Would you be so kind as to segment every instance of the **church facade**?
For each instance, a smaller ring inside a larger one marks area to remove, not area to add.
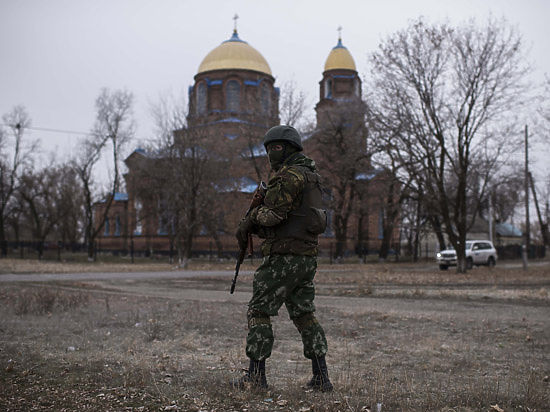
[[[209,52],[200,64],[188,93],[187,128],[173,131],[174,141],[189,139],[191,135],[203,142],[210,156],[220,160],[214,168],[223,169],[223,174],[217,174],[215,203],[222,206],[217,213],[214,225],[200,224],[193,233],[193,254],[233,254],[237,249],[234,232],[251,196],[259,181],[268,179],[269,170],[262,144],[262,137],[269,128],[279,124],[279,92],[269,65],[263,56],[249,44],[241,39],[235,29],[231,37]],[[365,126],[361,116],[361,81],[350,53],[339,38],[337,45],[329,52],[319,85],[319,100],[315,108],[317,123],[315,130],[304,134],[305,153],[315,159],[323,176],[329,181],[340,180],[344,191],[351,187],[358,195],[338,202],[337,186],[331,187],[330,216],[329,228],[321,239],[321,252],[328,253],[336,239],[344,240],[343,251],[376,250],[382,238],[384,170],[372,170],[365,145]],[[142,187],[154,184],[139,172],[147,167],[158,169],[165,159],[143,149],[136,149],[125,161],[129,171],[125,176],[127,193],[118,195],[108,213],[108,218],[99,238],[100,250],[131,250],[150,253],[166,253],[174,248],[170,234],[172,229],[162,218],[163,203],[159,196],[143,196]],[[333,159],[338,153],[331,145],[337,131],[343,129],[357,145],[352,150],[361,159],[347,159],[348,153]],[[345,222],[340,221],[340,206],[348,211]],[[355,170],[349,171],[346,167],[346,162],[354,162]],[[102,213],[104,204],[98,202],[95,213]],[[349,176],[338,176],[340,171],[351,172]],[[359,196],[369,192],[377,196]],[[343,163],[341,168],[328,167]],[[347,232],[342,235],[343,224]]]

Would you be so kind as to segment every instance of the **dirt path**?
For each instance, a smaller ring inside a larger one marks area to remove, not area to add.
[[[473,301],[468,298],[462,299],[449,299],[422,297],[418,298],[398,296],[392,297],[376,297],[330,296],[317,294],[315,302],[319,312],[328,318],[332,309],[351,315],[364,315],[370,313],[381,313],[402,318],[426,318],[443,321],[476,322],[512,322],[536,324],[550,328],[550,306],[542,304],[538,301],[504,302],[492,299]],[[92,279],[77,277],[79,281],[88,280],[83,284],[74,284],[62,282],[56,286],[69,290],[78,290],[105,295],[128,296],[157,299],[166,299],[180,301],[192,301],[218,303],[222,310],[224,305],[236,304],[245,306],[251,295],[248,285],[244,284],[232,295],[226,290],[197,288],[195,283],[183,279],[196,278],[198,273],[203,276],[214,275],[232,275],[231,273],[202,271],[185,273],[170,277],[160,273],[129,273],[119,274],[114,280],[112,276],[90,276],[98,274],[88,274]],[[50,285],[49,281],[58,280],[62,281],[75,280],[74,276],[69,279],[63,275],[52,275],[45,279],[43,275],[17,275],[28,277],[27,281],[35,281],[34,286],[45,286]],[[280,316],[286,316],[285,309],[281,309]]]
[[[221,305],[234,304],[245,305],[250,297],[250,286],[243,282],[233,296],[228,293],[225,282],[216,282],[209,285],[200,278],[232,277],[234,272],[225,270],[210,271],[204,270],[191,271],[106,273],[27,274],[0,274],[0,282],[30,282],[37,286],[44,286],[53,282],[60,288],[112,295],[130,295],[148,298],[208,302],[215,302]],[[446,321],[452,320],[465,321],[524,322],[535,323],[550,327],[550,307],[542,302],[525,300],[508,302],[481,295],[481,299],[471,300],[469,296],[448,298],[429,296],[404,296],[400,293],[413,290],[406,286],[392,286],[398,293],[394,296],[377,297],[329,296],[325,293],[323,287],[319,287],[316,304],[321,314],[336,310],[351,314],[362,315],[369,313],[382,313],[403,318],[416,318],[421,317]],[[251,275],[253,271],[243,271],[242,275]],[[420,286],[421,291],[430,288]],[[329,272],[330,268],[319,271]],[[488,286],[483,291],[491,291]]]

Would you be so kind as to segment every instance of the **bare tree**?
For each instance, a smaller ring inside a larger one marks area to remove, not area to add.
[[[540,228],[541,236],[544,246],[547,247],[550,245],[550,234],[548,228],[548,221],[543,215],[540,204],[539,200],[539,196],[537,193],[535,182],[531,173],[529,171],[529,175],[528,175],[531,192],[532,193]]]
[[[546,136],[547,141],[550,131],[550,77],[547,75],[543,84],[543,91],[541,97],[541,102],[538,108],[537,112],[542,120],[543,125],[543,129]]]
[[[94,258],[95,239],[103,227],[116,193],[120,188],[120,182],[119,161],[121,153],[125,146],[132,137],[134,131],[132,117],[133,94],[123,90],[112,91],[104,88],[96,100],[96,121],[92,133],[81,142],[79,155],[73,162],[73,167],[81,182],[84,193],[85,221],[85,237],[88,247],[88,256],[90,260]],[[94,169],[104,150],[110,145],[113,173],[105,201],[105,206],[100,216],[94,216],[94,204],[99,200],[95,193]]]
[[[428,196],[436,200],[437,211],[443,222],[447,234],[458,255],[458,272],[466,271],[465,244],[468,228],[472,225],[488,184],[509,151],[514,150],[517,133],[512,122],[511,110],[521,104],[525,86],[524,79],[527,71],[521,51],[521,37],[504,21],[489,20],[483,27],[472,21],[454,28],[446,24],[430,24],[418,19],[405,29],[389,36],[372,56],[375,100],[379,108],[380,124],[399,142],[395,145],[405,152],[403,160],[426,171],[422,184]],[[478,195],[476,201],[472,198],[474,191]],[[475,167],[476,175],[472,176]]]
[[[521,170],[513,168],[508,173],[502,174],[496,177],[488,189],[488,196],[481,206],[486,211],[488,211],[489,205],[489,196],[492,207],[492,213],[494,218],[497,223],[502,223],[510,220],[523,200],[523,194],[522,194],[524,183]]]
[[[152,109],[157,127],[157,138],[155,150],[155,158],[136,171],[137,176],[142,176],[150,183],[141,188],[141,196],[146,197],[157,205],[153,214],[159,217],[160,222],[171,243],[177,250],[180,263],[184,268],[190,259],[194,238],[204,230],[210,233],[216,241],[216,232],[219,227],[219,215],[220,207],[219,202],[212,201],[216,195],[216,183],[222,181],[228,166],[228,160],[223,156],[224,150],[216,136],[212,136],[202,127],[188,128],[186,118],[185,102],[164,100]]]
[[[413,191],[403,198],[400,209],[401,217],[401,230],[405,240],[406,240],[406,254],[411,257],[414,262],[418,261],[419,255],[420,237],[428,222],[428,221],[424,207],[424,200],[420,196],[419,198],[420,192]]]
[[[263,136],[266,130],[277,124],[277,119],[273,114],[275,108],[274,99],[266,99],[259,93],[247,95],[247,116],[250,121],[239,123],[237,128],[240,139],[236,143],[244,146],[237,148],[239,155],[234,157],[232,164],[241,171],[244,176],[249,176],[251,167],[254,172],[254,180],[258,182],[262,180],[266,180],[269,170],[266,153],[262,141]]]
[[[529,179],[532,193],[537,213],[541,235],[543,242],[546,247],[550,246],[550,238],[548,214],[550,193],[549,187],[550,181],[550,176],[547,176],[545,180],[539,178],[539,183],[542,181],[544,185],[537,187],[534,176],[529,172]],[[540,98],[540,104],[537,111],[538,116],[541,122],[540,130],[542,135],[539,140],[543,143],[543,147],[547,147],[550,140],[550,77],[546,76],[543,86],[543,92]],[[546,212],[542,213],[542,204],[544,203]]]
[[[8,214],[10,214],[14,193],[17,187],[19,174],[22,168],[30,163],[32,158],[32,154],[36,148],[36,144],[24,141],[25,129],[30,126],[31,120],[26,110],[23,106],[15,106],[12,111],[2,116],[3,123],[7,125],[7,131],[0,127],[0,245],[2,256],[7,256],[6,222]]]
[[[44,250],[44,243],[46,239],[54,230],[60,221],[64,216],[60,207],[60,187],[61,171],[59,167],[49,165],[37,171],[28,168],[21,176],[18,191],[24,205],[23,210],[24,218],[29,227],[33,240],[37,241],[38,258],[42,259]]]
[[[279,115],[280,113],[281,124],[288,125],[295,127],[296,129],[303,130],[307,121],[305,115],[307,107],[307,98],[305,93],[298,89],[296,82],[294,80],[290,80],[283,83],[281,90]]]
[[[59,176],[57,190],[57,208],[59,213],[62,217],[59,221],[56,227],[56,237],[65,245],[70,244],[74,252],[74,250],[83,237],[84,233],[85,222],[83,218],[85,216],[84,209],[84,201],[85,197],[81,181],[70,164],[63,164],[58,168]]]
[[[247,166],[241,169],[246,170],[250,170],[250,164],[255,174],[255,180],[259,182],[259,181],[267,179],[268,172],[267,159],[261,138],[265,132],[265,127],[256,128],[245,125],[239,127],[239,135],[242,136],[246,146],[239,152],[239,159],[242,164]]]
[[[324,122],[320,128],[311,138],[314,157],[323,173],[324,185],[330,192],[330,209],[333,214],[333,227],[336,239],[336,245],[335,256],[343,257],[347,241],[350,218],[354,212],[359,189],[357,177],[369,168],[369,154],[366,146],[367,138],[364,115],[364,108],[360,101],[343,105],[326,112]]]

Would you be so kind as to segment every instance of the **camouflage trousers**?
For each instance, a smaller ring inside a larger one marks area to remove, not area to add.
[[[253,360],[264,360],[271,355],[274,339],[270,316],[276,316],[280,308],[284,303],[291,319],[297,328],[302,338],[305,357],[310,359],[326,355],[327,349],[327,343],[324,331],[314,315],[315,307],[313,302],[315,294],[313,279],[316,273],[317,263],[316,257],[312,256],[290,255],[271,255],[265,257],[255,273],[253,283],[253,295],[249,303],[247,315],[249,328],[246,344],[246,355]]]

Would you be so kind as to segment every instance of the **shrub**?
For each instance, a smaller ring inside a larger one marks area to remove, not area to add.
[[[20,315],[32,314],[37,315],[42,315],[56,311],[65,312],[89,304],[89,295],[81,292],[66,292],[49,288],[45,288],[37,291],[33,290],[22,290],[17,293],[15,297],[14,308],[15,314]]]

